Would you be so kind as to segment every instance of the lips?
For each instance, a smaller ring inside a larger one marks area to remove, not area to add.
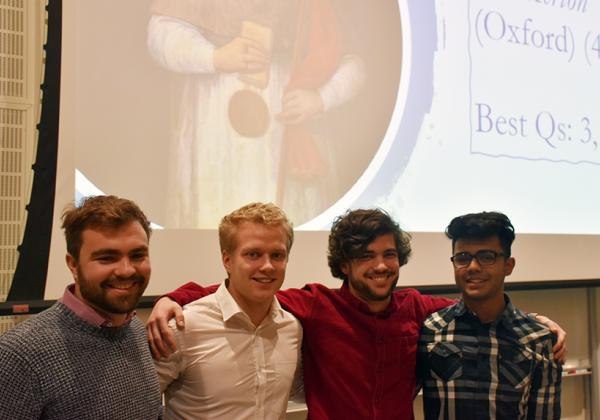
[[[466,282],[471,283],[481,283],[487,281],[487,279],[481,278],[468,278],[467,277]]]
[[[134,282],[122,282],[114,284],[110,284],[106,286],[110,288],[121,290],[128,290],[137,285],[137,282],[133,281]]]
[[[144,279],[140,276],[134,276],[127,279],[122,279],[114,278],[110,279],[103,284],[102,287],[108,289],[112,289],[122,291],[128,291],[134,288],[138,287],[144,283]]]
[[[252,278],[252,280],[262,284],[269,284],[274,282],[276,280],[272,278]]]
[[[376,283],[383,283],[388,281],[393,275],[393,273],[389,272],[385,272],[387,273],[377,274],[373,274],[366,276],[369,279]]]
[[[487,284],[488,280],[488,279],[475,278],[465,279],[465,285],[468,287],[473,287],[477,288],[486,284]]]

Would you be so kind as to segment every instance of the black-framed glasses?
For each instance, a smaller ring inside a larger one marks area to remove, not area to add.
[[[466,252],[461,252],[454,255],[450,258],[456,268],[463,268],[469,266],[474,258],[475,258],[480,266],[488,266],[492,265],[496,263],[498,257],[503,257],[506,255],[504,253],[491,250],[481,250],[474,254]]]

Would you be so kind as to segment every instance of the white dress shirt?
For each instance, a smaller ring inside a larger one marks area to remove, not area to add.
[[[166,399],[165,419],[225,419],[284,419],[288,400],[293,383],[300,380],[300,355],[302,339],[302,328],[298,320],[281,308],[275,297],[271,311],[259,326],[255,327],[246,313],[241,310],[223,283],[215,293],[186,305],[184,309],[185,331],[176,330],[174,322],[169,323],[174,331],[177,343],[177,351],[168,358],[155,362],[161,387]]]

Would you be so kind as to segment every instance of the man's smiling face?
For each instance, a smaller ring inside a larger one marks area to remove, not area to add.
[[[274,226],[251,222],[244,222],[237,227],[235,235],[235,248],[231,251],[223,250],[222,255],[223,264],[228,274],[228,290],[242,309],[250,306],[271,303],[274,295],[280,288],[284,280],[288,257],[288,251],[286,245],[288,238],[283,226]]]
[[[363,254],[342,265],[342,270],[348,279],[349,287],[351,293],[371,306],[373,304],[389,303],[393,291],[398,281],[400,265],[394,236],[390,233],[376,237],[367,247]]]
[[[76,285],[75,294],[78,298],[92,307],[103,316],[117,325],[125,318],[127,313],[134,310],[148,283],[151,271],[148,249],[148,236],[140,224],[134,221],[117,228],[99,229],[87,228],[82,233],[82,241],[78,259],[68,254],[67,259],[67,264],[74,277]]]
[[[515,266],[515,262],[514,258],[504,256],[502,247],[498,236],[493,236],[488,238],[479,240],[471,239],[459,239],[455,242],[453,253],[456,255],[462,253],[466,253],[474,255],[482,251],[494,251],[498,256],[493,264],[483,265],[474,257],[468,266],[460,267],[454,266],[455,281],[462,293],[463,299],[468,306],[472,302],[483,302],[503,300],[504,286],[504,281],[505,277],[511,274]]]

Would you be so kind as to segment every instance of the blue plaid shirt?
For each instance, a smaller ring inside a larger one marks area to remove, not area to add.
[[[425,419],[463,420],[502,419],[560,419],[561,366],[553,359],[552,348],[555,338],[550,331],[514,307],[505,295],[506,307],[493,323],[484,324],[472,313],[468,311],[462,301],[429,316],[423,324],[418,350],[418,370],[422,382]]]

